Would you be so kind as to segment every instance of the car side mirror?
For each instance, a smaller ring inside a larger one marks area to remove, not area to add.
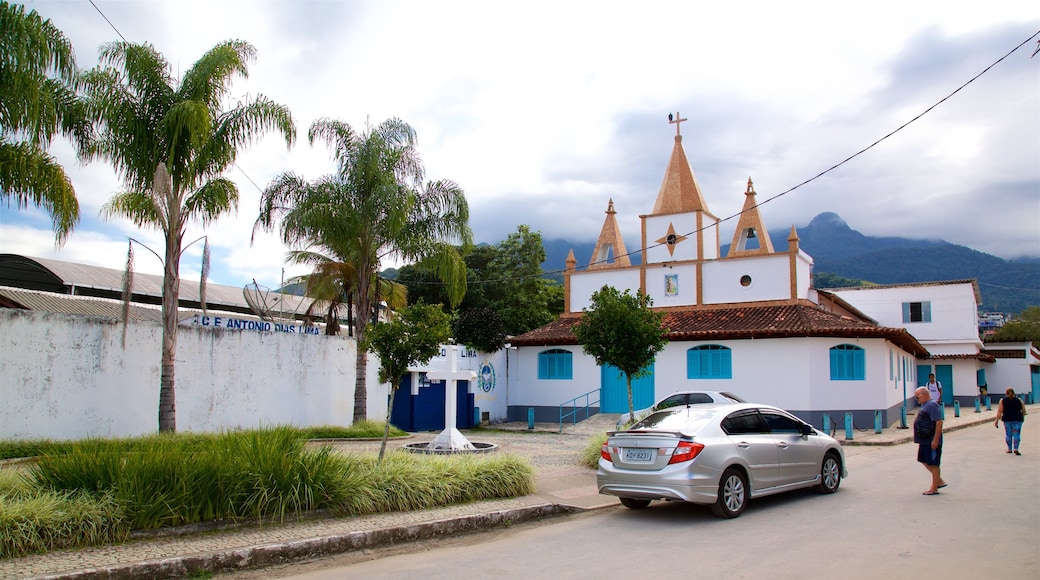
[[[815,432],[814,426],[807,424],[803,424],[802,427],[801,434],[805,436],[813,435]]]

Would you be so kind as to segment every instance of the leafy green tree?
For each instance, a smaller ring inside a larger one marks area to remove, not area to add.
[[[450,179],[423,183],[424,170],[416,148],[416,135],[411,127],[399,119],[390,119],[361,133],[342,121],[321,118],[310,127],[309,142],[322,139],[332,146],[337,173],[309,182],[289,172],[277,177],[262,195],[260,214],[253,229],[272,230],[280,220],[283,240],[292,247],[303,245],[323,248],[340,261],[353,264],[357,276],[350,289],[357,314],[356,336],[360,345],[365,343],[367,322],[375,317],[377,301],[373,300],[372,283],[383,259],[395,258],[405,262],[424,260],[444,284],[453,306],[461,301],[466,291],[465,264],[451,243],[455,241],[467,249],[472,243],[468,205],[463,190]],[[353,419],[356,423],[367,418],[367,349],[358,348]]]
[[[440,345],[447,342],[451,336],[450,317],[437,305],[430,305],[420,302],[409,306],[391,315],[389,320],[372,325],[368,333],[363,348],[376,354],[380,359],[379,381],[389,383],[390,393],[386,415],[386,428],[379,454],[379,462],[383,458],[388,437],[393,401],[401,379],[407,373],[410,366],[425,365],[439,353]]]
[[[83,101],[76,94],[79,81],[72,45],[60,30],[33,10],[26,13],[23,6],[0,0],[0,199],[10,202],[12,198],[20,209],[34,204],[50,213],[57,244],[63,244],[79,218],[79,206],[73,186],[61,165],[46,151],[55,135],[60,134],[73,140],[82,151],[90,139],[90,128]]]
[[[1034,347],[1040,348],[1040,307],[1033,306],[1027,308],[995,332],[989,342],[1031,342]]]
[[[188,69],[179,83],[174,77],[171,65],[152,45],[117,42],[102,46],[99,66],[83,75],[90,113],[98,125],[98,135],[86,151],[86,158],[105,160],[113,165],[127,190],[116,194],[102,209],[102,217],[124,216],[140,227],[153,227],[163,231],[165,242],[162,308],[163,333],[159,411],[159,432],[175,432],[175,363],[179,293],[179,264],[187,223],[197,220],[205,226],[238,206],[238,189],[234,182],[220,175],[234,164],[240,150],[267,130],[280,132],[290,147],[295,139],[295,126],[288,108],[260,96],[238,101],[232,109],[223,109],[233,78],[247,76],[247,64],[255,58],[255,48],[243,41],[228,41],[213,47]],[[132,286],[130,252],[126,291]],[[202,281],[204,285],[209,262],[204,258]]]
[[[813,286],[816,288],[841,288],[865,286],[871,285],[871,283],[859,280],[843,277],[833,273],[827,272],[815,272],[813,275]]]
[[[452,335],[457,343],[482,352],[490,353],[498,351],[505,346],[507,337],[502,319],[495,309],[483,307],[460,309],[452,321]]]
[[[458,308],[457,315],[469,309],[491,309],[507,334],[517,335],[550,322],[563,310],[563,286],[543,276],[541,266],[545,254],[540,234],[532,231],[526,226],[519,226],[518,230],[497,246],[483,245],[474,248],[464,255],[467,272],[467,294]],[[434,280],[432,269],[421,262],[400,268],[397,280],[409,287],[409,297],[419,297],[429,302],[438,302],[451,309],[444,297],[443,285]],[[458,342],[465,343],[465,339],[457,336]]]
[[[593,357],[599,367],[608,364],[618,368],[626,377],[629,414],[634,416],[631,380],[649,372],[649,366],[668,342],[663,336],[668,332],[662,326],[663,314],[651,310],[652,299],[641,292],[634,296],[626,289],[623,294],[611,286],[604,286],[591,296],[591,308],[583,308],[583,316],[573,331],[585,353]]]
[[[549,306],[552,301],[552,288],[558,285],[543,278],[541,265],[545,258],[545,252],[540,233],[531,231],[528,225],[522,225],[498,246],[498,253],[488,266],[491,279],[485,282],[489,286],[485,291],[502,314],[506,331],[509,335],[518,335],[551,322],[560,311],[553,311]]]

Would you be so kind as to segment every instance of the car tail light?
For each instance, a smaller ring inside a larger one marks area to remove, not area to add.
[[[611,453],[613,449],[616,453],[616,449],[608,445],[608,443],[604,443],[601,448],[601,458],[606,459],[604,460],[612,461]]]
[[[669,464],[674,464],[692,460],[703,450],[704,445],[700,443],[684,441],[680,441],[677,446],[672,452],[672,456],[669,461]]]

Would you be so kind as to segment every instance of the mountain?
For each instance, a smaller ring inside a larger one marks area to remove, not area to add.
[[[813,257],[815,273],[830,273],[840,277],[882,284],[892,284],[967,279],[977,279],[982,296],[981,310],[1018,314],[1027,307],[1040,305],[1040,258],[1011,261],[941,240],[918,240],[896,237],[878,237],[866,236],[853,229],[837,214],[825,211],[812,219],[808,225],[797,230],[801,248]],[[573,248],[579,268],[587,265],[595,246],[594,242],[576,243],[561,239],[542,240],[547,254],[542,268],[548,272],[562,272],[568,252]],[[769,232],[775,251],[786,251],[789,229]],[[639,263],[639,252],[631,256],[634,265]],[[721,247],[722,256],[726,255],[730,244]],[[562,273],[556,273],[553,278],[562,281]]]

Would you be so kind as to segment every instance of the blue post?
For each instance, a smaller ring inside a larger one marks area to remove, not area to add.
[[[981,411],[981,406],[980,402],[981,396],[975,399],[975,401],[974,405],[975,409],[974,412],[976,413],[980,413]]]
[[[845,439],[848,440],[853,440],[853,416],[851,412],[845,412],[845,430],[846,434]]]
[[[960,404],[959,400],[955,400],[954,403],[954,407],[955,417],[960,417]]]
[[[901,428],[904,429],[908,428],[907,419],[907,411],[905,403],[901,409]]]
[[[986,407],[987,411],[991,410],[991,401],[990,397],[987,396],[986,399]]]
[[[479,407],[474,407],[474,411],[473,422],[474,427],[481,425],[481,415]]]
[[[824,414],[823,417],[822,429],[825,434],[830,435],[832,430],[831,421],[829,414]]]
[[[534,427],[534,423],[535,411],[533,407],[528,407],[528,429],[533,431]]]
[[[874,415],[874,425],[875,433],[878,434],[882,433],[882,414],[880,410],[875,410]]]

